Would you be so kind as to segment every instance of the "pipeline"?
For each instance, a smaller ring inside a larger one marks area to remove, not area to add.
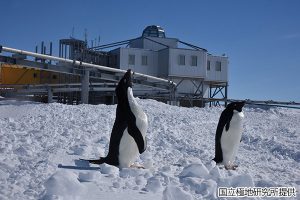
[[[28,51],[21,50],[12,48],[6,47],[0,45],[0,54],[2,51],[5,52],[16,53],[34,57],[43,59],[50,60],[58,61],[72,64],[77,66],[81,66],[99,69],[101,70],[113,72],[118,73],[126,73],[126,70],[117,69],[104,66],[87,63],[75,60],[72,60],[58,57],[41,54]],[[140,73],[134,72],[132,73],[136,76],[142,77],[147,79],[161,82],[168,83],[171,85],[176,86],[176,83],[172,81],[165,79],[152,76]]]

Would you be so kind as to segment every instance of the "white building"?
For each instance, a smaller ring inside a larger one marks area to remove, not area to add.
[[[216,96],[218,93],[222,93],[222,98],[227,98],[228,68],[228,57],[222,56],[217,56],[209,54],[206,49],[201,48],[194,45],[183,42],[175,38],[167,38],[163,29],[158,26],[153,25],[145,28],[141,37],[131,40],[130,41],[128,46],[115,49],[109,52],[115,57],[114,67],[126,70],[126,69],[130,68],[134,71],[146,74],[164,78],[171,80],[177,83],[177,96],[179,99],[185,97],[193,101],[199,99],[206,102],[211,98]],[[140,94],[144,92],[145,93],[153,95],[154,91],[146,90],[141,91],[141,88],[136,88],[136,92]],[[221,91],[225,88],[225,94]],[[186,46],[186,48],[178,47],[181,46]],[[215,89],[214,93],[211,89]]]

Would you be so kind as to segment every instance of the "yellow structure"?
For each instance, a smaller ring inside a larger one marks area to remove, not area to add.
[[[80,77],[75,75],[65,74],[50,71],[42,70],[31,68],[25,66],[13,64],[2,63],[1,65],[0,63],[0,83],[4,85],[28,85],[43,84],[76,83],[80,82]]]

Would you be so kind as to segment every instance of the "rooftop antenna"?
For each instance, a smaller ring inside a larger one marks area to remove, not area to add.
[[[73,25],[72,29],[71,38],[74,38],[75,27]]]
[[[100,34],[98,37],[98,47],[100,44]]]
[[[85,42],[87,45],[87,29],[85,27],[84,32],[84,36]]]

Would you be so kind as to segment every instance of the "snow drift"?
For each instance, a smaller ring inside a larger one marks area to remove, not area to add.
[[[101,156],[105,156],[108,150],[109,139],[115,116],[116,105],[83,105],[73,106],[54,103],[50,104],[39,104],[27,102],[5,101],[0,101],[0,199],[129,199],[161,199],[166,200],[217,199],[217,187],[272,187],[278,186],[295,187],[299,192],[300,164],[300,110],[279,108],[272,108],[267,110],[256,108],[245,108],[244,130],[240,147],[237,156],[238,169],[234,171],[227,171],[221,166],[216,166],[212,159],[214,155],[214,143],[215,131],[222,108],[187,108],[171,106],[152,100],[138,100],[148,116],[149,128],[147,132],[148,148],[140,157],[137,162],[144,165],[147,169],[122,169],[104,164],[99,166],[91,165],[79,160],[79,158],[97,158]]]

